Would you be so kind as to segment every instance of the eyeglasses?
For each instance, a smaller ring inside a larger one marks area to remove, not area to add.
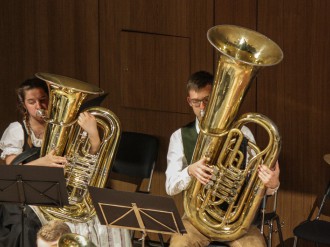
[[[201,100],[197,99],[189,99],[189,101],[193,106],[197,107],[201,106],[200,105],[202,101],[204,105],[207,105],[209,101],[209,96],[207,96],[202,99]]]

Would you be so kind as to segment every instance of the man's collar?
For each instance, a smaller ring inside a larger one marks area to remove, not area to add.
[[[197,132],[199,135],[200,129],[199,124],[200,124],[198,119],[196,116],[195,127]]]

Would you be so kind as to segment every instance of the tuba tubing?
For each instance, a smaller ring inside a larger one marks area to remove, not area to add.
[[[209,103],[204,116],[200,124],[200,130],[191,163],[195,162],[205,156],[211,159],[209,163],[213,169],[214,180],[205,186],[193,178],[188,188],[184,193],[184,210],[191,223],[201,232],[212,240],[225,241],[231,241],[237,239],[247,232],[254,218],[264,194],[265,188],[257,175],[258,164],[266,164],[270,167],[274,166],[280,151],[280,136],[276,125],[264,115],[256,113],[246,113],[234,122],[238,111],[250,84],[261,68],[277,64],[283,59],[283,54],[278,45],[265,36],[255,31],[238,26],[228,25],[219,25],[208,30],[207,36],[209,41],[220,53],[219,59]],[[246,148],[251,152],[247,158],[239,149],[243,139],[242,127],[252,122],[265,130],[269,138],[269,142],[262,150],[255,144],[249,141]],[[247,159],[247,164],[242,163]]]
[[[116,115],[108,109],[101,107],[92,107],[85,110],[95,116],[101,139],[101,144],[98,153],[94,155],[89,154],[90,144],[86,134],[76,121],[80,107],[83,102],[89,95],[102,94],[104,91],[93,85],[68,77],[46,73],[37,73],[36,76],[46,82],[49,88],[49,101],[48,110],[43,116],[46,122],[46,127],[40,154],[42,156],[55,149],[56,155],[62,156],[66,156],[68,162],[64,168],[64,172],[69,199],[69,205],[62,208],[50,207],[39,207],[43,217],[47,220],[51,220],[55,219],[72,222],[86,222],[92,218],[96,213],[88,191],[88,186],[92,186],[101,188],[105,187],[109,172],[115,156],[118,147],[121,130],[120,122]]]

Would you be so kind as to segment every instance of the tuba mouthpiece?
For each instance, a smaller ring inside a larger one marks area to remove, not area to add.
[[[44,119],[46,115],[46,111],[43,109],[38,109],[36,112],[36,116]]]

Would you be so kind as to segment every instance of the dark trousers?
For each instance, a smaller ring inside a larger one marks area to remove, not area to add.
[[[21,247],[22,229],[22,211],[20,207],[14,204],[0,204],[0,247]],[[34,212],[30,207],[26,206],[25,209],[25,213],[26,217],[24,219],[24,247],[36,247],[36,238],[38,230],[41,228],[41,223],[37,216]]]

